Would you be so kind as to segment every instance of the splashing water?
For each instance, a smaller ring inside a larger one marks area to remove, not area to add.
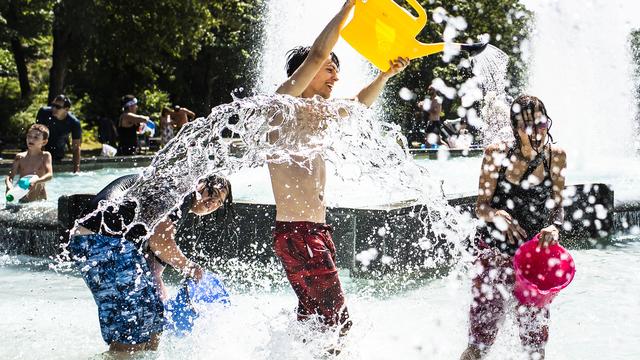
[[[509,60],[508,55],[498,48],[490,44],[488,44],[484,50],[472,58],[473,72],[479,79],[484,92],[494,92],[498,94],[503,94],[508,84],[507,79],[507,68]]]
[[[373,112],[354,102],[342,100],[325,101],[318,99],[305,100],[286,96],[266,96],[261,95],[241,99],[235,98],[233,102],[215,107],[207,118],[201,118],[187,125],[157,156],[138,182],[125,195],[135,200],[143,211],[138,211],[133,225],[141,224],[150,229],[176,207],[186,195],[192,192],[199,179],[209,175],[229,176],[243,169],[264,166],[267,162],[296,164],[307,169],[311,166],[307,159],[321,155],[343,182],[353,184],[366,183],[368,188],[381,193],[401,192],[407,206],[414,204],[424,204],[418,215],[423,222],[424,244],[418,244],[422,249],[430,248],[431,240],[446,238],[453,246],[453,253],[463,253],[461,243],[468,237],[473,227],[470,221],[448,205],[441,191],[441,184],[415,163],[407,151],[406,140],[396,125],[378,120]],[[506,67],[504,53],[491,45],[475,59],[476,88],[504,90]],[[222,133],[229,130],[240,139],[246,151],[241,155],[233,155],[232,144],[222,139]],[[320,127],[306,131],[289,131],[305,127],[297,120],[309,116],[320,119]],[[340,205],[340,191],[327,192],[326,205]],[[267,142],[268,132],[280,132],[280,138],[274,143]],[[461,19],[451,17],[456,31],[465,27]],[[444,254],[430,264],[436,266],[446,260]],[[269,6],[278,8],[283,2],[272,1]],[[263,86],[270,87],[276,80],[263,81]],[[262,67],[274,67],[266,59]],[[472,100],[479,96],[476,90],[471,96]],[[455,34],[451,33],[448,39],[453,41]],[[276,125],[275,118],[282,118],[281,122]],[[282,32],[273,30],[266,35]]]
[[[455,89],[446,85],[442,79],[435,79],[432,85],[451,100],[456,96],[460,97],[462,106],[458,111],[461,117],[466,116],[471,125],[480,129],[483,144],[488,144],[513,140],[509,119],[509,100],[506,91],[508,83],[507,73],[509,58],[507,54],[495,46],[488,44],[483,51],[471,58],[471,64],[467,59],[458,57],[459,48],[452,45],[461,30],[467,29],[466,19],[447,14],[446,10],[440,7],[433,10],[434,23],[445,23],[445,29],[443,34],[446,45],[443,57],[444,62],[450,62],[455,59],[459,59],[458,67],[462,68],[471,66],[474,76],[463,83],[456,93]],[[481,102],[482,105],[479,118],[472,106],[477,102]],[[483,36],[483,42],[488,41],[488,36]]]
[[[125,196],[137,201],[139,210],[132,225],[141,224],[150,229],[181,203],[183,198],[193,191],[199,179],[213,174],[227,177],[248,168],[264,167],[268,163],[290,163],[311,171],[311,162],[306,160],[321,156],[328,164],[327,170],[349,187],[328,190],[325,199],[327,206],[340,205],[341,198],[347,189],[381,194],[380,199],[391,198],[388,194],[397,194],[394,199],[403,201],[403,206],[422,205],[416,208],[415,216],[423,225],[414,231],[422,234],[414,249],[428,255],[421,267],[436,268],[446,264],[457,263],[460,258],[466,256],[466,243],[475,229],[475,223],[448,204],[442,192],[441,183],[415,162],[407,150],[406,140],[397,125],[379,120],[380,116],[356,102],[348,100],[303,99],[279,95],[266,96],[260,95],[241,99],[234,98],[233,102],[215,107],[207,118],[201,118],[185,126],[176,137],[159,152],[152,163]],[[317,331],[292,323],[290,317],[285,315],[267,320],[270,343],[265,346],[265,359],[309,352],[322,355],[328,344],[335,343],[335,333],[327,332],[323,338],[318,338]],[[271,263],[257,270],[251,265],[230,261],[224,265],[234,279],[243,278],[244,290],[267,289],[286,285],[278,264]],[[484,82],[497,80],[487,75],[490,69],[476,76],[476,89],[488,89]],[[221,136],[228,131],[232,132],[245,150],[240,154],[233,150],[236,145]],[[316,340],[313,346],[304,346],[290,337],[307,338],[312,331]],[[272,92],[271,86],[281,81],[269,78],[261,82],[265,92]],[[470,88],[469,98],[477,100],[483,94]],[[478,61],[476,67],[491,66],[492,61]],[[268,142],[269,133],[279,133],[276,141]],[[305,119],[317,119],[317,125],[310,126]],[[464,27],[460,19],[456,19],[456,29]],[[273,64],[266,59],[262,66],[272,68]],[[387,256],[383,261],[392,264],[394,259]],[[192,345],[204,346],[197,339]],[[264,244],[269,244],[272,239],[264,239]],[[104,204],[98,211],[103,211],[108,204]],[[395,264],[401,271],[404,264]],[[183,347],[176,343],[167,346]],[[215,265],[215,259],[206,265]],[[271,34],[283,33],[274,30]],[[382,205],[393,207],[388,202]]]
[[[513,141],[513,135],[509,118],[509,106],[510,100],[507,95],[506,90],[508,84],[507,77],[508,55],[496,47],[489,44],[484,51],[479,54],[472,59],[473,68],[473,72],[477,79],[478,83],[484,94],[480,115],[483,144],[490,144],[500,142],[508,142]]]
[[[358,187],[372,188],[379,192],[400,192],[407,201],[404,205],[427,204],[414,215],[422,221],[421,238],[414,250],[430,254],[424,267],[434,268],[453,262],[465,255],[464,240],[471,236],[472,222],[449,205],[441,192],[440,183],[431,177],[424,168],[418,166],[406,149],[406,141],[397,125],[376,120],[373,111],[354,101],[346,100],[303,99],[279,95],[244,98],[213,108],[210,115],[188,124],[158,155],[126,196],[138,202],[137,222],[152,228],[193,189],[199,178],[212,174],[227,176],[246,168],[261,167],[270,162],[282,163],[288,162],[309,170],[310,162],[304,160],[321,154],[340,180]],[[344,339],[339,339],[337,328],[332,331],[318,331],[317,322],[300,323],[293,318],[289,309],[272,309],[281,306],[282,301],[275,301],[280,295],[264,292],[288,287],[278,262],[257,265],[234,260],[218,265],[218,259],[212,259],[206,263],[209,268],[223,268],[230,282],[236,284],[234,306],[224,311],[204,308],[199,323],[187,339],[164,339],[159,350],[162,354],[202,353],[206,354],[218,352],[210,344],[222,342],[238,344],[236,332],[232,331],[239,318],[246,322],[245,327],[266,335],[259,346],[250,341],[236,349],[233,358],[243,358],[242,353],[248,358],[316,359],[326,357],[326,350],[340,344],[343,358],[358,358],[359,346],[355,345],[364,341],[356,333]],[[232,144],[221,137],[224,130],[231,130],[247,149],[241,155],[231,152]],[[257,317],[238,316],[245,306],[251,306],[260,302],[262,310]],[[343,191],[336,191],[326,193],[327,204],[339,204]],[[310,116],[319,119],[319,125],[311,128],[302,120]],[[267,139],[267,134],[279,131],[279,137],[271,144]],[[448,246],[436,248],[437,239],[446,239]],[[393,291],[393,284],[406,284],[406,281],[392,281],[391,288],[382,291]],[[396,269],[402,269],[403,264],[397,264]],[[264,239],[266,245],[272,239]]]
[[[201,118],[185,126],[181,131],[155,158],[139,179],[124,196],[137,202],[138,208],[134,221],[129,228],[140,223],[150,230],[182,202],[185,197],[193,191],[199,179],[211,175],[228,176],[246,168],[262,167],[267,163],[290,163],[311,171],[311,159],[322,155],[341,182],[352,184],[349,188],[369,189],[378,193],[399,194],[404,206],[423,205],[416,215],[423,224],[421,244],[415,244],[420,248],[434,253],[427,266],[435,267],[448,262],[464,253],[463,241],[470,236],[472,229],[468,216],[463,216],[448,204],[442,193],[440,182],[429,175],[425,169],[417,165],[407,150],[406,141],[397,125],[377,120],[373,111],[352,100],[325,100],[320,98],[304,99],[281,95],[248,97],[215,107],[207,118]],[[242,154],[232,154],[232,143],[221,138],[224,131],[232,131],[246,149]],[[327,205],[339,205],[344,189],[336,189],[326,194]],[[446,251],[433,249],[436,239],[446,239],[450,245]],[[271,143],[267,140],[268,134],[279,132],[277,140]],[[311,117],[318,120],[318,126],[311,126],[304,120]],[[103,204],[97,211],[104,211],[108,206],[117,204]]]

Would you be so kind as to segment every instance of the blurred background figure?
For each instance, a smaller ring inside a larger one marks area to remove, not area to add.
[[[418,106],[422,111],[423,120],[426,125],[426,141],[427,147],[432,147],[440,145],[441,142],[446,140],[447,134],[442,132],[442,123],[440,115],[442,111],[442,105],[443,99],[433,86],[429,86],[427,92],[428,98],[418,103]]]
[[[186,108],[175,105],[174,110],[172,114],[172,118],[175,123],[175,127],[178,131],[186,124],[191,120],[195,119],[195,113],[190,110]]]
[[[138,107],[138,101],[134,95],[126,95],[121,99],[122,111],[118,123],[118,155],[122,156],[133,155],[137,154],[139,145],[137,132],[140,124],[143,124],[150,120],[149,117],[136,114]]]
[[[175,122],[172,116],[173,112],[169,107],[164,107],[161,112],[160,120],[161,140],[161,146],[163,147],[174,137],[175,133]]]

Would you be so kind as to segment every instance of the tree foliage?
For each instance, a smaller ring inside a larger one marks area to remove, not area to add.
[[[66,11],[60,11],[60,16],[65,17],[72,13],[86,14],[79,21],[60,26],[70,27],[75,41],[67,46],[70,51],[65,84],[74,94],[89,94],[92,100],[87,110],[89,114],[114,116],[119,110],[119,97],[129,93],[138,95],[157,86],[158,90],[170,94],[172,100],[202,112],[207,111],[214,104],[221,100],[245,78],[234,74],[247,74],[248,51],[253,45],[247,31],[257,20],[254,14],[259,2],[248,2],[236,0],[219,1],[197,0],[166,0],[150,2],[134,2],[122,0],[97,0],[92,2],[66,0],[70,5]],[[161,109],[146,109],[151,114]]]
[[[631,32],[629,39],[631,51],[633,66],[633,72],[635,83],[635,98],[640,100],[640,29],[636,29]]]
[[[634,97],[636,100],[636,126],[640,127],[640,29],[635,29],[630,33],[629,40],[633,65],[634,91]]]
[[[463,17],[467,24],[467,29],[460,31],[455,42],[477,42],[482,35],[489,35],[490,43],[502,50],[509,55],[510,61],[508,74],[510,85],[507,92],[514,94],[522,89],[526,80],[527,66],[520,57],[520,44],[528,37],[532,22],[532,14],[517,0],[468,1],[464,0],[418,0],[427,11],[429,18],[427,25],[419,35],[418,39],[426,43],[442,42],[445,24],[433,21],[434,15],[438,8],[444,9],[449,17]],[[388,92],[397,94],[401,87],[405,87],[414,92],[418,98],[424,98],[428,87],[435,78],[443,79],[448,86],[458,87],[472,75],[469,69],[461,69],[456,66],[457,60],[447,63],[443,62],[441,56],[435,55],[413,61],[409,68],[399,75],[399,79],[390,84]],[[395,95],[391,111],[393,111],[392,119],[411,119],[415,110],[415,102],[403,102]],[[457,117],[455,110],[459,104],[457,100],[444,102],[445,117]]]
[[[21,97],[24,101],[29,98],[32,90],[30,82],[27,64],[36,59],[46,56],[43,52],[42,41],[50,32],[52,15],[48,8],[50,1],[46,0],[5,0],[0,3],[0,48],[5,49],[10,49],[13,59],[12,63],[6,60],[6,53],[0,53],[0,74],[13,75],[19,79]]]
[[[256,62],[260,55],[263,0],[167,0],[145,1],[114,0],[6,0],[0,3],[0,101],[5,105],[0,113],[20,114],[21,123],[28,117],[27,110],[44,104],[43,99],[64,92],[77,102],[73,110],[90,120],[99,116],[117,116],[120,110],[119,99],[126,94],[134,94],[142,100],[141,112],[155,116],[169,102],[190,108],[204,116],[217,104],[230,101],[232,92],[242,96],[241,88],[251,90],[258,76]],[[443,37],[444,26],[431,20],[435,9],[441,7],[451,16],[463,16],[469,26],[458,35],[457,41],[476,40],[480,34],[489,34],[492,43],[509,54],[512,60],[510,75],[511,91],[515,92],[523,85],[526,69],[518,54],[520,43],[528,34],[531,16],[517,0],[489,0],[481,2],[460,0],[419,0],[429,13],[430,21],[418,38],[424,42],[439,42]],[[443,63],[440,56],[432,56],[414,62],[389,87],[389,92],[396,95],[401,87],[407,87],[423,98],[427,87],[436,77],[444,79],[449,86],[458,86],[470,75],[468,70],[458,68],[452,63]],[[400,119],[409,117],[414,105],[390,96],[390,119]],[[33,86],[35,95],[25,102],[18,99],[25,77]],[[12,39],[19,39],[24,55],[24,65],[21,70],[12,48]],[[456,102],[449,102],[444,105],[448,114],[455,114]],[[43,70],[49,68],[48,76]]]

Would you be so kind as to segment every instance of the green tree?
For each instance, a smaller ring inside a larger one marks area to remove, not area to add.
[[[53,58],[50,80],[50,97],[66,89],[78,97],[90,96],[85,111],[88,115],[102,115],[115,116],[119,108],[118,98],[127,93],[139,95],[151,89],[170,95],[171,100],[199,111],[206,111],[247,79],[252,39],[249,31],[257,21],[256,12],[262,1],[218,0],[163,0],[151,2],[135,2],[120,0],[97,0],[90,2],[79,0],[60,0],[55,7]],[[142,103],[142,110],[152,113],[161,109],[147,109]],[[80,18],[73,14],[84,14]]]
[[[632,58],[633,68],[634,88],[634,93],[636,101],[636,109],[637,107],[636,116],[636,126],[640,126],[640,29],[636,29],[631,32],[629,39]]]
[[[29,78],[28,63],[33,60],[42,56],[42,48],[40,40],[49,33],[52,19],[51,13],[48,9],[50,1],[46,0],[5,0],[0,3],[0,44],[2,48],[10,48],[13,56],[13,60],[20,87],[21,99],[26,100],[31,96],[32,90]]]
[[[68,87],[77,95],[88,93],[92,101],[88,106],[95,112],[105,113],[109,109],[117,109],[117,99],[126,93],[139,93],[148,88],[164,74],[171,74],[173,59],[198,53],[201,41],[208,36],[207,30],[213,21],[205,0],[167,0],[148,2],[136,2],[120,0],[98,0],[89,2],[81,0],[62,0],[56,4],[54,28],[53,62],[51,74],[50,97]]]
[[[90,32],[93,28],[92,23],[95,12],[90,12],[93,8],[93,2],[80,0],[59,0],[53,6],[53,10],[54,18],[52,26],[52,51],[51,56],[52,62],[49,73],[49,79],[48,100],[51,101],[56,95],[64,93],[66,76],[69,63],[72,56],[80,54],[83,48],[87,43],[86,39],[90,37]]]
[[[190,104],[195,111],[205,115],[213,106],[231,100],[231,92],[242,88],[248,91],[252,86],[257,78],[257,64],[253,62],[258,58],[261,38],[260,14],[263,5],[262,1],[227,0],[210,2],[209,9],[214,19],[213,25],[209,30],[210,37],[207,42],[203,44],[200,52],[194,56],[190,56],[177,61],[174,67],[175,71],[173,77],[168,78],[165,87],[172,90],[172,99],[179,103]],[[238,91],[238,95],[246,95],[246,92]]]
[[[465,30],[460,31],[456,41],[464,42],[468,39],[473,42],[477,42],[480,36],[486,34],[490,35],[490,43],[507,53],[510,59],[508,75],[510,85],[507,92],[514,94],[522,89],[526,80],[527,67],[520,56],[520,43],[527,38],[532,24],[532,14],[517,0],[492,0],[483,2],[460,0],[418,0],[427,11],[429,18],[427,25],[419,35],[418,39],[427,43],[440,42],[443,38],[444,24],[439,24],[432,20],[436,9],[443,8],[450,17],[462,16],[468,25]],[[412,62],[409,69],[400,74],[398,80],[391,83],[388,89],[390,93],[397,94],[401,87],[405,87],[411,90],[420,98],[425,98],[427,88],[435,78],[440,78],[446,81],[447,85],[459,88],[462,83],[472,76],[470,69],[459,69],[454,62],[448,63],[443,62],[441,56],[430,56]],[[392,119],[412,119],[416,103],[402,101],[396,96],[392,97],[390,109]],[[446,117],[457,117],[456,110],[459,105],[459,99],[452,101],[445,101],[444,109]]]

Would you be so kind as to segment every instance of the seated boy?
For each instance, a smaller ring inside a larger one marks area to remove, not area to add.
[[[30,127],[26,136],[27,147],[27,151],[19,153],[16,156],[9,174],[5,179],[6,189],[6,193],[10,191],[13,187],[13,179],[15,176],[22,177],[30,175],[38,175],[31,183],[29,191],[19,202],[28,202],[47,199],[46,189],[44,183],[53,178],[52,163],[52,157],[50,153],[43,150],[44,145],[48,143],[49,131],[45,125],[39,124],[35,124]]]

